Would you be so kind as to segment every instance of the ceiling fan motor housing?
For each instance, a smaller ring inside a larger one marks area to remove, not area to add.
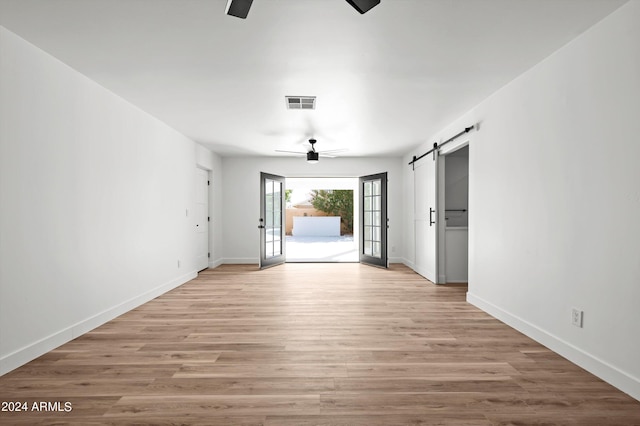
[[[313,151],[309,151],[308,153],[307,151],[307,161],[312,162],[316,162],[319,160],[319,156],[318,152]]]

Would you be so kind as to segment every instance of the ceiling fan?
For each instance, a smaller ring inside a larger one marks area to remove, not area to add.
[[[228,15],[244,19],[247,17],[250,8],[252,4],[253,0],[227,0],[227,3],[225,13]],[[345,0],[362,15],[372,8],[380,3],[380,0]]]
[[[315,144],[317,143],[317,139],[312,138],[308,141],[311,146],[310,150],[306,152],[281,150],[275,150],[276,152],[301,155],[306,155],[307,162],[313,164],[318,162],[320,156],[330,158],[335,158],[335,155],[331,155],[341,152],[347,151],[347,149],[339,149],[324,151],[315,151]]]

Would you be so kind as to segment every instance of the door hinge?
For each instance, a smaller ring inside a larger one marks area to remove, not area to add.
[[[207,217],[207,221],[210,222],[210,217]]]
[[[210,253],[208,253],[208,258],[210,258]]]
[[[207,183],[208,187],[210,185],[210,181],[208,179]]]

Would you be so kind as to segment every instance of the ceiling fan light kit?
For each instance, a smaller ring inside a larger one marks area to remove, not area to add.
[[[319,159],[319,155],[318,152],[313,151],[309,151],[306,155],[307,155],[307,162],[311,164],[313,164],[318,163]]]
[[[347,151],[349,149],[338,149],[326,151],[315,151],[315,144],[317,143],[317,139],[312,138],[308,141],[311,146],[310,150],[306,152],[293,151],[281,150],[275,150],[276,152],[283,153],[301,155],[306,155],[307,162],[311,164],[315,164],[319,161],[319,157],[322,155],[323,157],[334,158],[335,156],[330,154],[335,154],[341,152]]]
[[[313,139],[309,139],[309,142],[311,146],[311,150],[307,152],[307,162],[311,164],[316,164],[319,160],[319,153],[315,151],[315,144],[318,140],[311,138]]]

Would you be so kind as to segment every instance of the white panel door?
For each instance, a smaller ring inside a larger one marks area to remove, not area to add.
[[[432,282],[437,283],[437,269],[438,265],[437,258],[437,217],[437,179],[438,157],[431,154],[414,163],[414,218],[415,240],[415,271]]]
[[[202,169],[197,168],[196,173],[195,215],[195,228],[197,245],[196,260],[196,265],[198,270],[202,270],[208,268],[209,262],[209,231],[208,192],[208,172]]]

